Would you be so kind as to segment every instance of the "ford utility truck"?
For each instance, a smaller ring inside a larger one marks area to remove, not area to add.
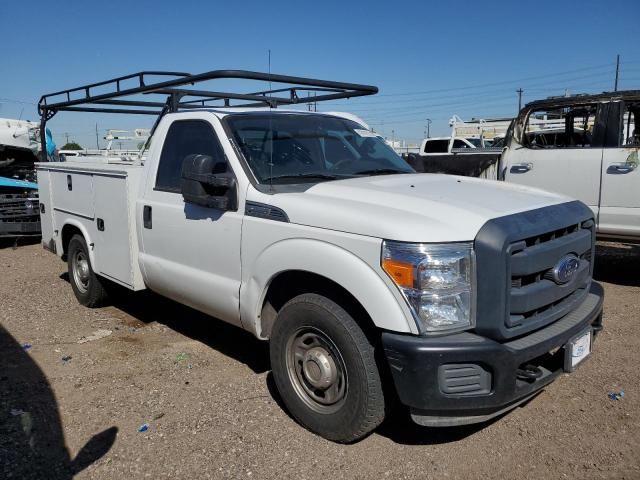
[[[247,330],[268,343],[275,384],[288,411],[305,427],[332,441],[353,442],[373,431],[384,419],[393,404],[403,404],[418,425],[451,426],[485,421],[524,403],[563,372],[572,371],[591,354],[593,337],[601,330],[603,288],[592,280],[595,225],[593,211],[569,197],[523,186],[448,175],[417,174],[361,120],[350,114],[310,112],[293,108],[311,95],[315,102],[377,93],[371,86],[245,71],[221,70],[195,75],[172,72],[144,72],[41,97],[42,124],[61,111],[109,111],[126,114],[158,114],[158,118],[146,147],[136,159],[76,157],[62,163],[38,164],[43,246],[67,261],[71,286],[79,302],[88,307],[102,306],[113,283],[135,291],[148,289]],[[242,94],[193,87],[220,79],[239,79],[278,86]]]

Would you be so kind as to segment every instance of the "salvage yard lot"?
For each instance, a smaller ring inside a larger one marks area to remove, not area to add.
[[[526,405],[494,421],[477,426],[429,430],[412,424],[402,412],[393,416],[372,435],[355,445],[335,445],[299,427],[282,409],[269,371],[268,346],[245,332],[148,292],[120,296],[112,306],[91,311],[77,304],[67,280],[65,264],[36,244],[14,248],[4,243],[0,257],[0,478],[66,478],[53,467],[58,464],[78,473],[76,478],[396,478],[640,478],[640,320],[640,249],[613,245],[599,246],[595,275],[605,286],[605,330],[597,339],[593,356],[572,375],[564,375]],[[89,337],[100,329],[112,333],[96,340]],[[609,392],[625,392],[620,400],[608,399]],[[149,429],[139,433],[138,428],[146,423]],[[44,466],[46,475],[35,466]]]

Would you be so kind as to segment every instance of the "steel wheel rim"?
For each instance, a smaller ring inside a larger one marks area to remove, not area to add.
[[[338,348],[328,335],[314,327],[303,327],[292,334],[287,342],[286,351],[286,363],[289,379],[297,395],[309,408],[318,413],[325,414],[330,414],[339,410],[346,401],[348,388],[347,373],[343,358]]]
[[[90,277],[89,261],[84,251],[79,250],[74,253],[72,260],[72,269],[73,279],[76,286],[81,293],[86,293],[89,287]]]

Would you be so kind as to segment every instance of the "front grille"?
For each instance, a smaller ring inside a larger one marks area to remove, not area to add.
[[[591,281],[593,269],[592,259],[595,234],[595,225],[592,211],[582,203],[575,201],[520,213],[491,220],[484,225],[475,240],[478,285],[476,317],[476,332],[498,340],[511,339],[543,327],[561,318],[573,310],[586,297]],[[568,281],[562,285],[550,272],[567,254],[578,258],[577,269]]]
[[[509,313],[505,320],[507,328],[513,328],[527,324],[542,327],[563,316],[586,295],[590,283],[592,272],[591,252],[594,222],[588,221],[569,225],[565,227],[514,242],[509,245],[510,276]],[[564,284],[558,284],[550,277],[549,272],[560,259],[569,254],[579,257],[579,266],[571,281]]]
[[[37,197],[27,198],[15,195],[0,195],[0,221],[8,222],[39,221],[39,205]]]

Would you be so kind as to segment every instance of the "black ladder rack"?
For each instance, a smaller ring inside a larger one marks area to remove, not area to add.
[[[156,125],[165,113],[188,109],[240,107],[258,107],[263,106],[275,108],[281,105],[289,105],[311,103],[376,94],[379,88],[373,86],[267,73],[239,70],[215,70],[195,75],[181,72],[153,71],[144,71],[100,82],[43,95],[38,102],[38,111],[41,117],[41,131],[45,133],[46,122],[60,111],[157,115]],[[198,90],[185,88],[199,83],[223,79],[233,79],[285,84],[286,86],[277,88],[244,93]],[[156,95],[156,101],[140,100],[131,96]],[[41,134],[43,152],[46,151],[46,135]]]

